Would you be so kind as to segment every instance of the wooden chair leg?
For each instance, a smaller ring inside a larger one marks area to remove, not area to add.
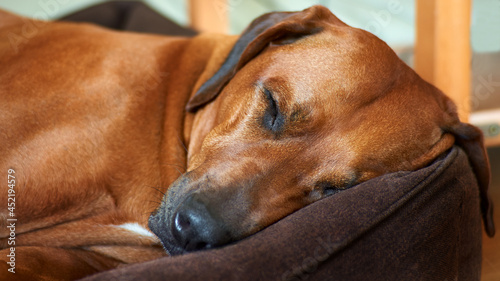
[[[470,30],[471,0],[456,1],[452,0],[416,0],[416,22],[415,69],[422,78],[435,85],[451,98],[457,104],[459,115],[462,121],[467,121],[470,113],[470,101],[471,75],[470,65],[471,61]]]

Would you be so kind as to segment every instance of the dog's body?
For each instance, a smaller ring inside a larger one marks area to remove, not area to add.
[[[0,15],[0,47],[0,125],[0,167],[6,177],[8,169],[15,170],[15,249],[17,258],[16,277],[20,277],[25,272],[75,278],[125,263],[143,261],[165,255],[156,236],[147,230],[147,218],[158,205],[165,189],[186,169],[186,155],[183,139],[190,134],[191,120],[183,110],[197,81],[205,75],[209,64],[221,65],[234,40],[221,42],[217,36],[201,36],[194,39],[174,38],[114,32],[84,24],[33,22],[4,13]],[[9,218],[6,208],[2,207],[0,218],[0,244],[2,261],[9,252],[8,238],[10,233],[5,218]],[[24,41],[12,41],[22,36],[27,23],[37,27],[36,35]],[[63,252],[66,257],[40,267],[37,262],[55,257],[54,251]],[[70,275],[60,268],[70,267],[75,262],[81,269]],[[2,184],[0,201],[7,202],[7,186]],[[1,276],[7,274],[6,263],[2,262]],[[100,262],[88,262],[86,255],[92,258]]]
[[[459,122],[450,100],[404,65],[385,44],[372,35],[345,25],[323,7],[314,7],[302,12],[269,14],[256,20],[242,36],[202,35],[192,39],[115,32],[84,24],[30,22],[37,30],[29,39],[24,34],[28,21],[7,13],[0,14],[0,171],[4,173],[11,169],[15,178],[15,255],[24,261],[16,265],[17,277],[72,279],[128,263],[148,260],[164,255],[158,239],[147,229],[148,217],[158,206],[169,185],[168,194],[149,221],[150,228],[160,237],[165,249],[173,254],[223,245],[253,233],[301,207],[360,182],[392,171],[417,169],[426,165],[457,142],[467,150],[474,151],[471,161],[482,187],[483,214],[490,220],[491,210],[487,197],[489,171],[480,133],[474,128]],[[8,221],[9,212],[1,207],[0,260],[10,253]],[[7,186],[1,184],[1,202],[7,202]],[[491,220],[486,221],[487,230],[493,235]],[[9,274],[3,262],[1,276]]]

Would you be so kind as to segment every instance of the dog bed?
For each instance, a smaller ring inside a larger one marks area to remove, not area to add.
[[[389,174],[367,181],[352,188],[314,203],[290,215],[252,236],[222,248],[191,253],[128,266],[91,276],[84,280],[306,280],[479,280],[481,263],[481,243],[482,235],[478,185],[465,153],[459,147],[454,147],[446,154],[429,166],[414,172],[400,172]]]

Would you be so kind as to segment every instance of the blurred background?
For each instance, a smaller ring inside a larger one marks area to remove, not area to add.
[[[0,0],[0,8],[29,17],[46,20],[69,18],[88,17],[89,13],[104,18],[112,16],[123,17],[133,17],[132,13],[147,15],[140,17],[140,21],[148,21],[150,25],[161,25],[160,17],[169,19],[179,26],[190,28],[198,32],[215,32],[231,34],[239,34],[253,19],[262,14],[273,11],[290,11],[301,10],[313,5],[320,4],[326,6],[343,21],[349,25],[370,31],[389,44],[408,65],[412,67],[425,79],[434,84],[454,99],[457,104],[461,119],[479,126],[485,134],[492,168],[492,185],[490,189],[496,203],[495,216],[497,227],[500,227],[500,15],[500,0],[305,0],[299,1],[269,0],[141,0],[141,12],[136,8],[118,8],[103,0],[20,0],[14,1]],[[500,234],[493,239],[484,237],[482,281],[500,280]],[[116,10],[110,12],[110,5]],[[77,14],[83,10],[86,14]]]

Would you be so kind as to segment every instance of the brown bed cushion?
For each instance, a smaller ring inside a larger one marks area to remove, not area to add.
[[[397,172],[373,179],[342,192],[314,203],[294,213],[254,235],[227,247],[160,259],[140,264],[136,264],[91,276],[84,280],[314,280],[479,280],[481,260],[481,221],[478,184],[465,154],[459,147],[454,147],[445,155],[426,168],[412,172]]]
[[[96,5],[68,15],[59,20],[78,22],[87,22],[96,24],[105,27],[117,30],[123,30],[136,32],[151,33],[175,36],[195,36],[197,32],[189,28],[179,26],[175,23],[159,14],[144,3],[132,1],[113,1]]]

